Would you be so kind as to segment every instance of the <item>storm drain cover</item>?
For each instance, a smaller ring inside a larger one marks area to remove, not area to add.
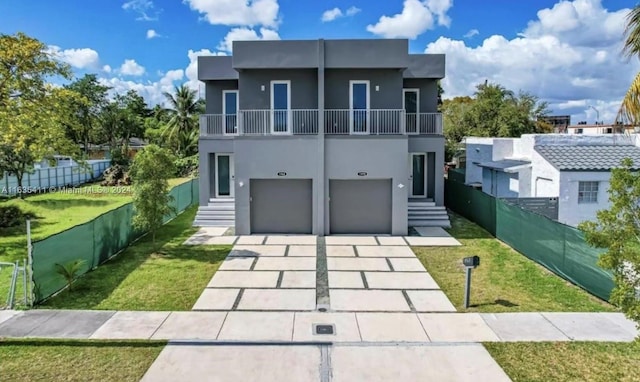
[[[323,335],[334,335],[335,333],[335,325],[331,324],[313,324],[314,328],[314,334]]]

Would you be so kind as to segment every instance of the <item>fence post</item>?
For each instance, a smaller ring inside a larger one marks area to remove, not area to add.
[[[27,259],[28,265],[25,270],[25,272],[29,271],[29,276],[30,282],[28,283],[29,287],[29,303],[27,304],[30,308],[32,306],[35,299],[33,295],[33,288],[34,284],[33,273],[33,250],[31,232],[31,222],[29,218],[26,222],[27,228]]]

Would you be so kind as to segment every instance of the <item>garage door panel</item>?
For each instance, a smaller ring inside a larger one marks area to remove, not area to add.
[[[251,179],[250,184],[251,203],[250,212],[251,233],[291,233],[310,234],[312,230],[312,179]]]
[[[336,234],[390,234],[392,226],[392,191],[390,179],[378,180],[335,180],[330,180],[330,232]]]

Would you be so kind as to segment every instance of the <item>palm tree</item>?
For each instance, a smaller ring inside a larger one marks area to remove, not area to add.
[[[197,92],[188,88],[185,84],[175,88],[175,95],[165,92],[163,94],[170,106],[169,110],[170,118],[166,126],[164,133],[170,141],[173,139],[177,142],[176,154],[180,154],[182,149],[182,137],[197,129],[197,120],[193,117],[198,113],[201,104],[197,97]]]
[[[640,125],[640,73],[638,73],[633,81],[624,98],[615,121],[626,122],[634,126]],[[640,59],[640,4],[634,7],[627,16],[625,27],[625,40],[623,48],[623,55],[629,59],[636,56]]]

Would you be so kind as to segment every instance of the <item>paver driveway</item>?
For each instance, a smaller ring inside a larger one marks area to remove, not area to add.
[[[145,375],[145,381],[400,381],[485,381],[510,380],[481,345],[472,343],[455,344],[456,334],[440,330],[441,323],[432,313],[456,312],[454,307],[416,257],[409,245],[460,245],[440,229],[428,237],[350,236],[219,236],[200,235],[189,240],[195,244],[232,244],[233,248],[194,306],[192,310],[226,313],[224,319],[211,322],[213,332],[217,331],[216,343],[186,341],[170,343]],[[465,322],[465,326],[478,328],[477,340],[493,340],[495,336],[478,316],[478,322]],[[331,326],[333,334],[318,334],[315,329],[319,325]],[[448,342],[438,343],[432,336]]]

